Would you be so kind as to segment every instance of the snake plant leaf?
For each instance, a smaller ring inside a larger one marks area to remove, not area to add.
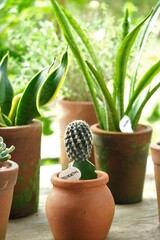
[[[46,66],[45,68],[38,72],[30,81],[24,90],[23,94],[19,102],[17,109],[15,120],[15,125],[25,125],[29,123],[35,118],[39,116],[40,116],[40,114],[37,108],[36,104],[36,100],[39,89],[42,83],[45,79],[47,75],[48,71],[48,69]]]
[[[141,93],[139,97],[137,98],[132,107],[133,110],[128,114],[132,122],[132,126],[133,130],[135,130],[139,120],[142,112],[144,108],[144,107],[149,100],[153,95],[159,88],[160,86],[160,82],[150,90],[149,88],[148,90],[146,89],[142,92]]]
[[[22,93],[18,93],[20,94],[16,94],[13,98],[11,107],[8,117],[11,121],[14,126],[15,124],[15,119],[18,105],[20,100],[22,96]]]
[[[99,107],[99,103],[95,92],[93,81],[94,81],[90,73],[86,63],[81,53],[81,51],[77,42],[74,35],[73,35],[71,26],[74,28],[72,29],[76,29],[77,25],[77,22],[75,27],[74,25],[76,21],[72,20],[72,24],[69,20],[63,11],[63,9],[55,0],[51,0],[54,12],[57,20],[65,37],[67,42],[77,61],[85,77],[90,93],[92,97],[95,108],[95,109],[99,122],[101,129],[103,126],[103,116],[101,115],[101,111]],[[82,29],[78,30],[79,37],[81,37],[82,33]],[[86,41],[85,39],[81,40],[85,43]],[[82,38],[85,38],[83,34]],[[93,62],[95,61],[92,58]]]
[[[7,66],[8,62],[8,52],[2,59],[1,63],[0,64],[0,104],[1,110],[5,115],[9,115],[8,114],[10,110],[13,97],[13,89],[11,84],[8,78]]]
[[[46,80],[43,83],[40,88],[37,99],[37,108],[39,108],[39,106],[42,106],[51,101],[55,98],[65,79],[68,69],[68,51],[66,51],[62,57],[60,66],[59,66],[55,69],[51,70],[48,75]]]
[[[46,103],[53,98],[59,89],[60,86],[64,80],[64,76],[66,75],[66,71],[68,67],[68,59],[66,53],[65,53],[63,59],[62,57],[63,61],[56,70],[52,70],[51,65],[48,69],[47,67],[38,72],[31,80],[28,85],[27,85],[19,102],[16,114],[15,123],[15,125],[24,125],[29,123],[35,118],[40,116],[41,115],[39,109],[39,102],[41,105]]]
[[[130,111],[134,111],[132,107],[134,102],[137,98],[144,88],[145,88],[151,83],[153,79],[160,71],[160,60],[155,64],[145,73],[143,77],[139,82],[130,100],[125,113],[127,116]]]
[[[100,87],[100,89],[103,93],[103,95],[105,99],[105,100],[110,112],[112,121],[114,124],[114,130],[118,131],[119,129],[119,121],[116,109],[114,103],[114,101],[104,81],[96,70],[93,66],[92,64],[87,61],[86,62],[89,68],[93,74],[96,80]],[[102,128],[105,129],[105,126]],[[110,128],[109,130],[111,130]]]
[[[124,113],[124,96],[125,82],[127,65],[129,56],[130,56],[130,51],[134,43],[141,28],[148,18],[150,17],[151,13],[148,16],[136,26],[124,39],[118,51],[116,59],[115,73],[114,82],[114,98],[117,103],[117,105],[118,111],[120,115],[120,119],[123,117]]]
[[[90,56],[97,70],[101,76],[102,77],[103,75],[101,65],[100,67],[99,62],[92,46],[90,43],[90,42],[84,31],[83,31],[81,27],[75,19],[76,18],[73,18],[71,14],[62,6],[61,8],[71,25],[81,39],[84,44],[84,45]]]
[[[12,126],[12,122],[6,115],[2,113],[1,108],[0,109],[0,127]]]
[[[143,30],[139,37],[139,41],[137,45],[137,49],[135,58],[134,63],[133,72],[131,77],[130,92],[129,96],[132,96],[136,82],[136,78],[140,61],[143,50],[148,38],[149,34],[150,34],[157,19],[160,13],[160,2],[159,0],[153,9],[152,13],[151,13],[150,17],[147,22],[146,22]]]

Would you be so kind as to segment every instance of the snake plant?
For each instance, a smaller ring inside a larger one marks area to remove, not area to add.
[[[9,56],[8,53],[2,58],[0,65],[0,127],[20,125],[24,125],[28,124],[35,118],[41,115],[40,111],[40,107],[46,104],[50,101],[54,99],[64,81],[68,68],[68,52],[66,51],[63,55],[60,64],[56,67],[54,67],[54,63],[47,67],[45,67],[40,71],[35,74],[31,79],[26,87],[22,93],[14,95],[14,91],[11,83],[8,77],[8,73],[7,68]],[[23,75],[22,78],[23,81]]]
[[[55,16],[66,39],[70,48],[74,55],[83,73],[90,91],[99,123],[100,128],[104,130],[115,131],[120,131],[120,122],[125,116],[129,117],[133,131],[135,130],[145,105],[160,86],[160,82],[159,80],[154,84],[152,84],[154,79],[160,71],[160,61],[157,62],[145,72],[141,79],[138,79],[138,68],[140,64],[140,58],[146,42],[160,11],[160,1],[158,1],[152,11],[132,30],[128,32],[128,13],[126,10],[125,21],[123,26],[127,29],[123,29],[123,39],[117,52],[116,61],[114,72],[114,77],[111,89],[107,86],[103,74],[103,70],[100,65],[97,58],[97,53],[94,52],[94,46],[92,46],[87,35],[83,30],[70,12],[62,6],[55,0],[51,0]],[[136,43],[137,44],[134,59],[134,63],[132,68],[133,72],[130,78],[130,83],[127,85],[127,77],[128,63],[130,59],[132,47]],[[79,44],[80,39],[83,43],[85,48],[89,55],[89,59],[86,60],[83,54],[84,49],[80,49]],[[125,86],[129,85],[130,90]]]

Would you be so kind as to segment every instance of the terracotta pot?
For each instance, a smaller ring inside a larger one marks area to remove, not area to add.
[[[67,157],[64,145],[64,133],[67,126],[71,121],[78,120],[82,120],[86,121],[89,125],[91,125],[96,122],[97,122],[97,118],[95,112],[94,107],[92,102],[85,102],[61,100],[59,102],[58,100],[59,108],[59,119],[60,139],[60,161],[62,168],[62,169],[66,169],[68,166],[68,157]],[[94,164],[95,163],[94,158],[94,153],[93,150],[91,156],[89,160]]]
[[[143,192],[144,181],[146,168],[146,163],[148,155],[149,145],[151,137],[152,132],[152,128],[148,126],[139,125],[136,132],[132,133],[110,132],[105,131],[100,129],[97,124],[91,125],[91,130],[93,133],[96,164],[97,169],[105,171],[109,174],[110,180],[108,185],[114,197],[115,203],[120,204],[136,203],[141,201]]]
[[[42,127],[40,121],[34,121],[33,123],[26,125],[20,126],[6,127],[0,128],[0,136],[2,136],[7,146],[14,145],[15,149],[12,154],[12,157],[19,166],[19,172],[16,186],[14,192],[12,205],[11,209],[10,218],[17,218],[27,216],[36,213],[38,209],[39,191],[39,177],[40,155],[41,137]]]
[[[15,185],[17,180],[18,171],[19,167],[15,162],[9,160],[4,163],[0,163],[0,240],[4,240],[6,235],[7,228],[8,222],[11,206],[14,188]]]
[[[152,159],[154,163],[154,168],[155,182],[156,186],[157,198],[158,207],[159,223],[160,221],[160,142],[159,142],[155,144],[151,144],[150,146]]]
[[[111,226],[114,214],[115,207],[113,198],[109,189],[106,184],[108,182],[109,178],[107,174],[101,171],[97,171],[98,175],[98,179],[73,181],[65,180],[58,178],[58,174],[54,174],[51,179],[53,186],[51,191],[48,196],[46,203],[46,213],[48,220],[54,239],[59,240],[103,240],[107,235]]]

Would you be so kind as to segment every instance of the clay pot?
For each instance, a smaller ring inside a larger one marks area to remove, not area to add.
[[[111,226],[114,214],[115,207],[113,198],[109,189],[106,184],[108,182],[109,178],[107,174],[101,171],[97,171],[98,175],[98,179],[73,181],[65,180],[58,178],[58,174],[54,174],[51,179],[53,186],[51,191],[48,196],[46,203],[46,213],[48,220],[49,225],[55,240],[104,240],[108,233]]]
[[[0,163],[0,240],[5,240],[6,233],[7,229],[8,222],[11,206],[14,188],[15,185],[17,180],[18,171],[19,167],[18,166],[15,162],[9,160],[4,163]]]
[[[113,195],[116,204],[122,204],[137,203],[142,200],[143,189],[145,176],[146,166],[150,141],[152,132],[152,128],[148,126],[139,125],[135,133],[131,133],[113,132],[109,132],[102,130],[98,127],[98,123],[91,126],[91,130],[93,134],[93,138],[95,154],[96,164],[97,169],[107,172],[109,174],[110,178],[108,185]]]
[[[69,101],[65,100],[60,100],[59,102],[58,100],[59,114],[59,120],[60,140],[60,161],[62,168],[62,169],[66,169],[68,166],[69,161],[67,156],[66,153],[64,145],[64,133],[67,126],[71,121],[77,120],[81,120],[85,121],[90,125],[95,124],[93,123],[97,122],[97,119],[93,104],[92,102]],[[91,156],[89,160],[90,161],[94,164],[95,163],[94,158],[94,153],[93,150]]]
[[[36,213],[38,209],[39,193],[39,180],[40,160],[41,138],[42,127],[40,121],[34,121],[30,124],[21,126],[5,127],[0,127],[0,136],[2,136],[7,146],[14,145],[15,149],[12,154],[12,157],[19,166],[19,172],[16,186],[15,187],[11,209],[10,218],[17,218],[27,216]]]
[[[152,159],[154,164],[154,168],[155,182],[156,186],[157,198],[158,207],[159,223],[160,221],[160,142],[159,142],[155,144],[151,144],[150,146]]]

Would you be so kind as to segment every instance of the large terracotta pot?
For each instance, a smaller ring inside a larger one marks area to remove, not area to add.
[[[90,125],[91,125],[96,122],[97,122],[97,118],[95,112],[94,107],[92,102],[85,102],[61,100],[59,102],[58,100],[59,108],[59,120],[60,140],[60,161],[62,168],[62,169],[66,169],[68,166],[68,157],[67,157],[64,145],[64,133],[67,126],[71,121],[77,120],[81,120],[85,121]],[[91,156],[89,160],[94,164],[94,155],[93,150]]]
[[[0,240],[4,240],[6,235],[7,228],[8,222],[11,206],[14,188],[15,185],[17,180],[18,171],[19,167],[18,166],[15,162],[9,160],[4,163],[0,163]]]
[[[109,174],[110,180],[108,186],[110,189],[117,204],[121,204],[136,203],[141,201],[143,192],[144,181],[146,168],[146,163],[148,155],[149,145],[151,137],[152,132],[152,128],[148,126],[139,125],[135,133],[108,132],[100,129],[97,124],[91,125],[91,130],[93,134],[96,163],[97,169],[105,171]]]
[[[155,144],[151,144],[150,146],[152,159],[154,164],[154,168],[155,182],[156,186],[157,198],[158,207],[159,223],[160,221],[160,142],[159,142]]]
[[[48,196],[46,203],[46,213],[48,220],[54,239],[59,240],[104,240],[108,233],[111,226],[114,214],[115,207],[113,198],[109,189],[106,184],[109,179],[108,174],[97,170],[98,175],[98,179],[73,181],[65,180],[58,178],[58,174],[54,174],[51,179],[53,186],[51,191]]]
[[[19,172],[16,186],[14,192],[12,205],[11,209],[10,218],[17,218],[27,216],[36,213],[38,209],[39,193],[39,179],[40,159],[41,139],[42,127],[40,121],[35,121],[30,124],[21,126],[5,127],[0,127],[0,136],[2,136],[7,146],[14,145],[15,149],[12,154],[12,157],[19,166]]]

